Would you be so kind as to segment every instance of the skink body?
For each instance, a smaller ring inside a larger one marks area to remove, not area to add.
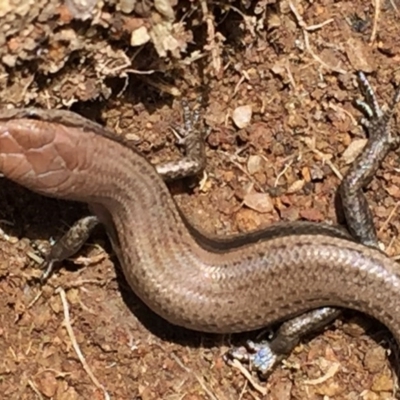
[[[128,282],[137,295],[154,311],[172,323],[200,331],[226,333],[253,330],[321,306],[337,306],[355,309],[375,317],[389,328],[399,343],[400,340],[400,266],[376,249],[371,249],[343,237],[337,237],[318,225],[311,226],[312,233],[287,225],[252,236],[215,241],[200,234],[183,219],[167,187],[154,168],[144,157],[95,126],[85,128],[26,118],[13,118],[0,121],[0,172],[6,177],[33,191],[48,196],[88,203],[106,226]]]

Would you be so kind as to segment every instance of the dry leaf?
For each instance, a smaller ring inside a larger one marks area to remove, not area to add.
[[[289,194],[292,194],[297,192],[301,190],[304,186],[305,182],[305,180],[297,180],[291,184],[287,190],[288,195]]]
[[[248,207],[260,213],[268,213],[272,211],[273,209],[273,204],[271,198],[268,194],[264,193],[249,193],[244,196],[243,203]]]
[[[252,175],[264,169],[265,167],[265,161],[261,156],[257,155],[252,155],[248,157],[247,165],[247,169],[250,175]]]
[[[142,26],[132,32],[130,42],[131,46],[140,46],[146,43],[150,40],[150,36],[146,27]]]
[[[346,163],[344,164],[348,164],[352,163],[361,152],[365,146],[368,140],[366,139],[357,139],[350,143],[350,144],[347,148],[343,153],[342,156],[342,160]]]

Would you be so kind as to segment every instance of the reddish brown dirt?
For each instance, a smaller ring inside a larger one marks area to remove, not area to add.
[[[181,119],[180,97],[196,98],[200,92],[205,98],[205,124],[212,129],[207,139],[207,175],[170,186],[179,205],[194,224],[211,233],[226,234],[260,228],[279,220],[336,221],[334,197],[339,181],[333,169],[344,173],[347,167],[342,155],[351,143],[365,136],[356,122],[359,115],[351,103],[358,96],[354,72],[361,69],[367,72],[381,102],[388,102],[399,79],[399,2],[382,1],[374,42],[370,43],[375,11],[372,2],[365,0],[341,1],[326,0],[296,5],[307,26],[331,22],[307,33],[309,48],[305,44],[305,32],[285,1],[254,2],[258,8],[244,8],[244,1],[225,5],[225,15],[217,5],[208,4],[211,30],[207,34],[205,18],[195,4],[188,14],[189,2],[181,2],[174,11],[187,24],[181,40],[187,44],[191,62],[182,62],[178,56],[161,59],[149,43],[140,50],[129,48],[126,26],[149,24],[149,16],[125,15],[115,9],[114,2],[105,1],[97,16],[97,23],[72,21],[69,10],[55,1],[40,2],[22,11],[24,1],[4,13],[0,4],[1,42],[0,105],[70,108],[134,139],[153,164],[180,156],[169,127]],[[222,357],[232,342],[236,344],[255,335],[220,337],[191,332],[169,325],[146,308],[127,287],[101,228],[75,260],[64,264],[42,288],[34,282],[41,270],[31,256],[38,241],[60,236],[76,219],[88,213],[85,206],[43,198],[0,178],[0,327],[0,391],[2,399],[104,399],[104,392],[94,385],[78,358],[64,324],[65,317],[58,287],[66,291],[72,330],[89,367],[112,399],[220,400],[279,399],[391,399],[396,383],[388,356],[390,335],[383,327],[361,315],[349,313],[326,330],[298,346],[285,363],[263,385],[268,394],[262,395],[236,370],[225,365]],[[390,257],[400,254],[398,203],[400,196],[397,156],[392,152],[366,191],[381,239]],[[233,110],[242,105],[252,106],[251,124],[239,130],[232,121]],[[264,193],[260,204],[270,210],[263,213],[251,203],[253,193]],[[131,61],[130,67],[120,67],[121,53]],[[104,73],[106,64],[110,70],[117,64],[116,72]],[[265,15],[257,11],[267,6]]]

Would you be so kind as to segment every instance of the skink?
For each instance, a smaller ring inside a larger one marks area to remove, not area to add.
[[[170,194],[166,185],[153,166],[138,152],[113,137],[98,125],[93,123],[80,126],[63,122],[63,113],[52,121],[20,117],[18,109],[10,118],[0,118],[0,172],[6,177],[37,193],[47,196],[88,203],[106,227],[128,283],[137,295],[155,312],[173,324],[205,332],[228,333],[254,330],[322,306],[336,306],[358,310],[376,318],[389,328],[396,340],[400,344],[400,266],[378,250],[357,243],[352,240],[332,235],[328,227],[310,224],[304,230],[288,224],[261,233],[218,241],[200,234],[185,221]]]

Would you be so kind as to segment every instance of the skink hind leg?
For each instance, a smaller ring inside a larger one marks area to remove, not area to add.
[[[369,139],[363,150],[349,168],[339,187],[339,192],[342,203],[347,226],[351,234],[356,240],[365,245],[379,249],[379,244],[373,220],[372,214],[365,196],[363,190],[371,181],[380,165],[390,151],[399,145],[399,136],[393,135],[391,125],[393,113],[400,99],[400,88],[397,89],[387,112],[383,113],[378,103],[374,92],[372,88],[364,74],[360,72],[358,76],[360,84],[360,88],[364,95],[365,101],[356,101],[357,106],[364,112],[366,118],[361,118],[361,123],[366,129],[369,135]]]
[[[182,101],[183,117],[183,126],[178,125],[174,126],[174,132],[178,138],[178,144],[182,146],[186,156],[178,160],[165,163],[155,166],[158,172],[166,182],[194,175],[198,173],[204,169],[206,160],[204,143],[206,134],[204,129],[200,129],[201,117],[201,113],[199,108],[192,110],[189,106],[186,100]],[[42,282],[47,280],[53,271],[54,266],[57,262],[62,261],[73,256],[78,252],[88,239],[94,229],[100,222],[97,216],[89,216],[76,221],[72,227],[52,246],[50,252],[46,257],[45,266],[45,270],[41,277]],[[63,114],[57,118],[62,118],[74,126],[80,123],[87,125],[91,122],[80,117],[67,113]],[[39,110],[33,110],[29,115],[37,117],[49,118],[52,114],[41,114]],[[199,98],[197,103],[201,103],[201,98]]]
[[[395,108],[400,100],[400,87],[396,92],[386,113],[382,113],[373,90],[364,74],[359,72],[360,88],[364,95],[365,102],[357,101],[367,117],[360,121],[369,133],[369,139],[364,149],[351,166],[343,179],[339,189],[348,228],[353,237],[362,244],[379,249],[379,245],[373,220],[363,189],[368,185],[390,150],[399,145],[399,137],[392,134],[391,123]],[[252,369],[257,371],[262,375],[268,375],[280,361],[288,355],[298,343],[302,337],[328,324],[336,318],[340,313],[339,309],[329,308],[323,308],[302,315],[283,324],[271,341],[256,344],[252,343],[247,347],[248,351],[244,348],[232,349],[228,354],[228,359],[236,358],[240,361],[250,362]]]
[[[267,377],[282,360],[287,357],[298,344],[302,338],[320,329],[325,327],[337,318],[340,314],[341,310],[333,308],[327,307],[308,312],[298,317],[292,319],[282,324],[271,340],[255,343],[251,341],[247,342],[245,347],[234,348],[227,353],[226,358],[228,363],[233,359],[250,364],[250,369],[255,371],[263,377]]]

